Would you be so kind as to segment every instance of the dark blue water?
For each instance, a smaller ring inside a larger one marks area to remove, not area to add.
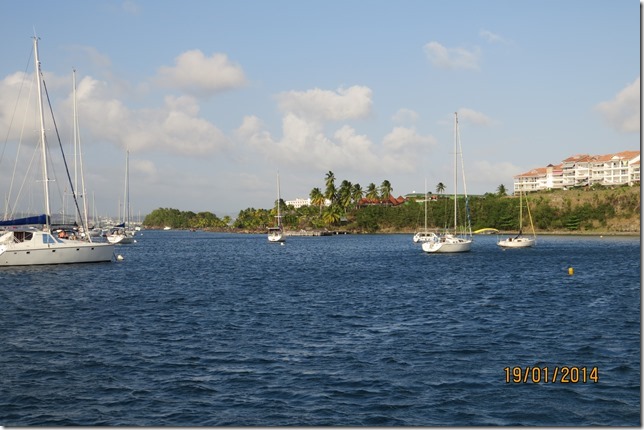
[[[504,250],[495,245],[496,236],[477,236],[471,253],[450,255],[424,254],[408,235],[289,238],[285,246],[268,243],[264,235],[236,235],[199,232],[145,231],[136,244],[116,248],[125,261],[104,264],[0,269],[0,426],[111,425],[150,426],[334,426],[467,426],[500,425],[562,426],[578,425],[633,426],[641,425],[641,312],[640,238],[541,236],[535,249]],[[505,367],[597,367],[598,382],[532,382],[506,383]]]

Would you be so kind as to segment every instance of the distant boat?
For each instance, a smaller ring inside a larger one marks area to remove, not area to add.
[[[129,244],[134,243],[134,230],[131,229],[129,223],[129,211],[130,213],[129,204],[129,150],[126,150],[125,177],[124,205],[123,218],[123,222],[120,224],[112,228],[106,237],[108,242],[114,244]]]
[[[504,248],[525,248],[534,246],[536,242],[536,236],[526,196],[526,206],[529,220],[532,232],[532,237],[523,236],[523,192],[519,191],[519,231],[517,235],[497,242],[498,245]]]
[[[456,253],[467,252],[471,250],[472,240],[472,235],[469,217],[467,192],[466,191],[465,181],[463,178],[463,185],[466,209],[466,220],[465,225],[461,228],[465,231],[459,235],[458,216],[457,183],[458,169],[457,155],[461,154],[461,168],[463,168],[462,152],[461,152],[457,113],[455,113],[454,132],[454,228],[453,233],[435,234],[427,241],[422,243],[422,250],[428,253]]]
[[[54,236],[51,227],[51,214],[49,193],[48,156],[43,100],[43,76],[40,65],[38,46],[38,38],[34,36],[34,56],[35,76],[38,82],[37,87],[40,127],[41,170],[43,187],[44,214],[36,216],[13,219],[6,219],[0,222],[0,241],[0,266],[23,266],[76,263],[107,262],[112,260],[114,249],[114,245],[107,243],[92,243],[89,234],[82,240],[72,240]]]
[[[427,224],[428,209],[427,204],[428,200],[427,191],[427,182],[425,179],[424,207],[424,229],[415,233],[412,239],[414,243],[420,243],[430,241],[435,237],[435,233],[428,231]]]
[[[166,226],[162,229],[166,231],[168,230],[171,230],[171,227],[170,226]]]
[[[279,171],[277,174],[277,215],[276,217],[277,221],[276,226],[268,228],[268,242],[285,242],[285,238],[283,226],[281,220],[281,214],[280,210],[281,202],[280,186],[279,175]]]

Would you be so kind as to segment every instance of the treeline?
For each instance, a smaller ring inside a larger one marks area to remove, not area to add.
[[[604,189],[600,186],[593,189],[544,191],[527,195],[530,213],[535,229],[545,232],[568,231],[588,232],[597,231],[639,231],[640,217],[640,185],[633,187],[625,186],[612,189]],[[424,203],[412,203],[408,201],[405,205],[393,207],[369,206],[356,212],[351,224],[358,230],[370,232],[387,231],[406,231],[422,228],[424,224]],[[469,212],[473,230],[485,228],[494,228],[504,231],[517,231],[519,227],[519,197],[488,193],[483,196],[473,196],[469,198]],[[445,228],[453,225],[453,198],[439,195],[437,200],[432,200],[428,203],[427,220],[428,228]],[[460,198],[458,213],[460,218],[466,216],[465,199]],[[529,228],[527,210],[524,202],[523,214],[524,218],[523,225],[524,229]]]
[[[640,185],[633,187],[625,186],[614,188],[594,187],[590,189],[544,191],[528,194],[528,203],[535,228],[540,231],[632,231],[639,228],[640,208]],[[280,201],[282,222],[287,230],[309,230],[328,229],[367,233],[417,230],[425,225],[425,202],[411,199],[401,205],[393,206],[383,199],[378,200],[374,194],[374,200],[365,205],[359,206],[355,198],[350,204],[339,204],[335,197],[330,205],[320,204],[295,208]],[[189,228],[239,232],[265,232],[266,228],[276,224],[277,201],[274,208],[268,209],[249,208],[240,211],[234,222],[228,216],[221,219],[209,212],[182,212],[176,209],[157,209],[145,218],[144,226],[150,228],[168,226],[175,228]],[[504,231],[511,231],[519,229],[519,198],[505,195],[505,190],[500,188],[500,192],[468,197],[469,212],[473,230],[484,228],[494,228]],[[427,214],[427,228],[444,228],[452,225],[454,205],[452,196],[428,193]],[[465,199],[458,198],[459,214],[466,215]],[[527,220],[526,209],[524,205],[524,227]]]
[[[144,218],[143,226],[147,228],[161,228],[168,226],[177,229],[226,229],[231,221],[230,217],[219,218],[214,214],[210,212],[202,212],[196,213],[189,211],[181,211],[177,209],[169,208],[160,208],[153,211]]]

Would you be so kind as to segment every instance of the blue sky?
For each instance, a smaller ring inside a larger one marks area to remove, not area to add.
[[[105,1],[31,1],[3,0],[0,30],[0,121],[4,144],[13,145],[17,132],[6,132],[14,111],[21,73],[33,74],[33,66],[27,69],[34,31],[40,38],[40,59],[64,145],[71,143],[71,73],[76,68],[77,95],[86,187],[99,214],[115,214],[123,197],[126,147],[130,152],[130,200],[133,213],[143,215],[159,207],[235,216],[242,208],[271,208],[276,196],[275,177],[279,168],[283,199],[306,198],[313,187],[323,188],[325,174],[332,170],[338,183],[346,179],[363,187],[389,180],[396,196],[423,190],[425,179],[431,192],[440,181],[452,192],[453,116],[458,111],[468,194],[494,192],[501,183],[511,190],[514,175],[581,153],[598,154],[640,149],[640,3],[634,0],[452,1],[414,0],[371,0]],[[8,148],[0,166],[0,189],[7,200],[7,184],[11,169]]]

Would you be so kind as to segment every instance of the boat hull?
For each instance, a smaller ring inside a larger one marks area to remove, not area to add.
[[[414,243],[420,243],[432,241],[436,237],[435,233],[425,232],[417,232],[413,237],[413,239],[412,239]]]
[[[268,241],[271,242],[275,243],[276,242],[284,242],[285,240],[284,236],[280,233],[281,234],[269,234],[268,237]]]
[[[46,244],[42,244],[38,246],[20,246],[21,244],[10,244],[0,245],[0,266],[22,266],[85,263],[108,262],[112,261],[114,250],[114,245],[103,243],[91,243],[76,241],[65,241],[64,243]]]
[[[108,235],[106,238],[110,244],[130,244],[134,243],[135,240],[133,236],[127,235],[118,234],[116,235]]]
[[[531,247],[535,245],[536,241],[532,238],[526,238],[520,237],[522,238],[511,238],[499,241],[496,245],[506,248],[522,248]]]
[[[425,242],[421,245],[424,252],[431,253],[456,253],[469,252],[471,249],[472,241],[468,239],[458,238],[442,238],[439,240]]]

